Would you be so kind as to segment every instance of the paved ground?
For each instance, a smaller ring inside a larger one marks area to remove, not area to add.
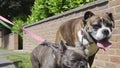
[[[4,58],[0,58],[0,68],[16,68],[13,63],[13,62]]]
[[[13,63],[13,62],[5,58],[1,58],[0,56],[0,68],[16,68]],[[0,50],[0,55],[7,54],[8,53],[12,53],[12,51],[4,50]]]
[[[12,53],[12,51],[6,50],[0,50],[0,55],[10,53]]]

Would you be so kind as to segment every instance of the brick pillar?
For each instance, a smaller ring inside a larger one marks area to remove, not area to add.
[[[18,50],[18,34],[16,33],[11,33],[7,35],[5,41],[6,39],[7,43],[6,41],[7,45],[5,45],[7,49],[12,50]]]
[[[0,47],[2,47],[2,31],[0,31]]]

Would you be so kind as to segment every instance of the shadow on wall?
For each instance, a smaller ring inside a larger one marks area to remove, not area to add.
[[[2,46],[3,48],[7,48],[9,44],[9,35],[11,32],[12,31],[8,29],[4,27],[3,26],[2,35]]]

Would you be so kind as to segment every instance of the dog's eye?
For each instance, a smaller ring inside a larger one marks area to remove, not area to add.
[[[92,24],[93,28],[96,29],[101,28],[101,24]]]
[[[106,27],[112,27],[112,23],[106,23]]]
[[[107,27],[112,27],[112,22],[107,20],[102,20],[105,22],[103,24]]]

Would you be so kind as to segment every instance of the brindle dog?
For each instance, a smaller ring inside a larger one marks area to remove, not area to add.
[[[41,68],[39,67],[44,68],[89,68],[88,61],[87,63],[87,58],[84,52],[83,52],[84,50],[72,47],[66,46],[61,40],[60,44],[56,45],[52,43],[45,41],[45,42],[38,46],[32,51],[31,55],[31,59],[33,68]]]

